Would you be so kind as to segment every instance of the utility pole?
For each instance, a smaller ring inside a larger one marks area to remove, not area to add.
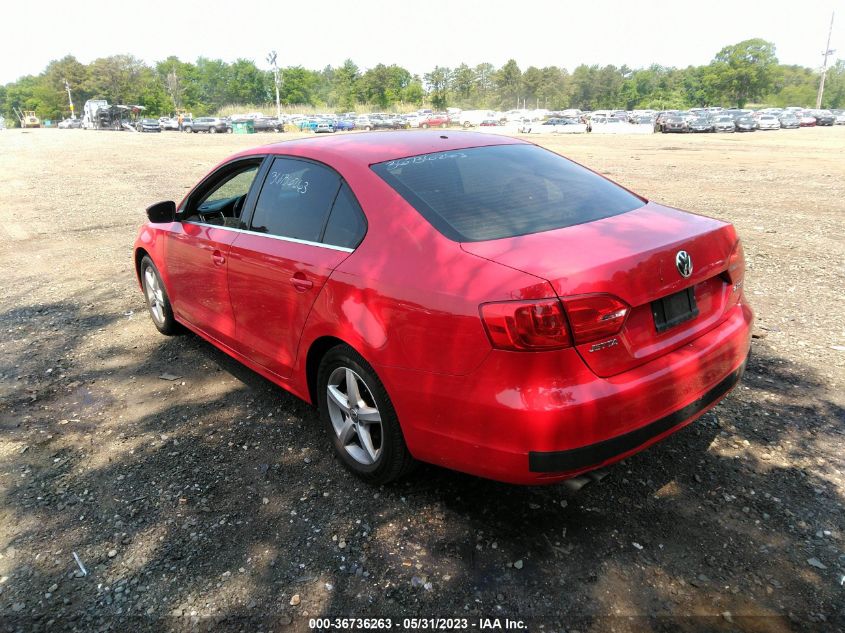
[[[281,122],[280,97],[280,75],[277,63],[277,53],[274,49],[268,55],[266,59],[273,69],[274,77],[277,112],[277,120]]]
[[[830,43],[835,13],[832,12],[831,20],[827,42],[827,44],[823,53],[824,58],[821,74],[819,87],[817,95],[816,109],[820,109],[821,107],[823,97],[825,80],[826,76],[828,56],[833,54],[835,51],[830,48]]]
[[[75,120],[74,105],[72,101],[71,90],[69,83],[65,78],[64,80],[65,88],[67,92],[68,96],[69,103],[71,115],[71,119]]]

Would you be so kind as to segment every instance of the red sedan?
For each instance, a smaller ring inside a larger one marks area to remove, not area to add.
[[[445,114],[431,114],[421,121],[420,126],[422,128],[440,127],[445,128],[452,122],[449,116]]]
[[[752,313],[743,296],[744,255],[732,224],[655,204],[563,157],[522,140],[471,132],[390,132],[285,142],[244,151],[219,164],[179,203],[152,204],[135,246],[135,266],[155,326],[166,335],[188,328],[265,377],[317,407],[343,464],[367,481],[383,483],[405,474],[418,460],[497,480],[528,484],[556,482],[625,458],[678,430],[715,405],[739,382],[749,350]]]

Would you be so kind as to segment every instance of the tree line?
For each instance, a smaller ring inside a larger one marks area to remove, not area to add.
[[[820,73],[807,67],[779,64],[774,44],[761,39],[751,39],[722,48],[707,65],[678,68],[655,65],[640,69],[611,65],[579,65],[570,73],[566,68],[555,66],[521,68],[513,58],[499,68],[489,63],[435,68],[421,76],[393,63],[362,70],[349,58],[339,66],[313,70],[296,65],[280,69],[280,97],[283,105],[344,112],[365,106],[378,110],[407,109],[428,105],[440,111],[448,106],[505,110],[519,107],[560,109],[680,109],[716,105],[744,107],[748,102],[776,106],[814,106]],[[112,103],[142,105],[149,114],[168,114],[183,110],[199,115],[213,114],[231,105],[267,106],[275,101],[274,72],[259,68],[252,60],[240,59],[230,62],[202,57],[191,64],[172,56],[151,66],[131,55],[114,55],[83,64],[71,55],[52,62],[40,74],[26,76],[0,87],[0,113],[14,121],[13,108],[35,111],[43,119],[60,119],[70,114],[65,83],[70,86],[78,115],[85,100],[102,97]],[[845,107],[845,60],[839,59],[828,71],[823,107]]]

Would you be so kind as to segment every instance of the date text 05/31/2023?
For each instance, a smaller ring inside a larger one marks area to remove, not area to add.
[[[322,631],[337,630],[390,630],[395,628],[402,630],[430,630],[434,631],[475,630],[493,631],[498,630],[526,630],[527,626],[524,620],[504,618],[480,618],[476,619],[462,618],[433,618],[405,618],[400,621],[389,618],[313,618],[309,619],[309,628]]]

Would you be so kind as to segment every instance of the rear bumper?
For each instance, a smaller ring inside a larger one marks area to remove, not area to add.
[[[397,411],[410,452],[422,461],[492,479],[519,484],[554,483],[625,458],[670,435],[712,408],[740,380],[750,347],[751,309],[741,302],[733,307],[722,323],[686,345],[635,368],[608,378],[601,378],[588,369],[575,350],[530,354],[494,350],[470,375],[455,376],[376,366]]]
[[[529,471],[539,473],[583,470],[597,467],[619,455],[632,453],[659,437],[701,414],[727,394],[740,381],[745,368],[745,361],[741,366],[708,391],[691,403],[659,419],[633,431],[590,445],[562,451],[542,452],[528,452]]]

